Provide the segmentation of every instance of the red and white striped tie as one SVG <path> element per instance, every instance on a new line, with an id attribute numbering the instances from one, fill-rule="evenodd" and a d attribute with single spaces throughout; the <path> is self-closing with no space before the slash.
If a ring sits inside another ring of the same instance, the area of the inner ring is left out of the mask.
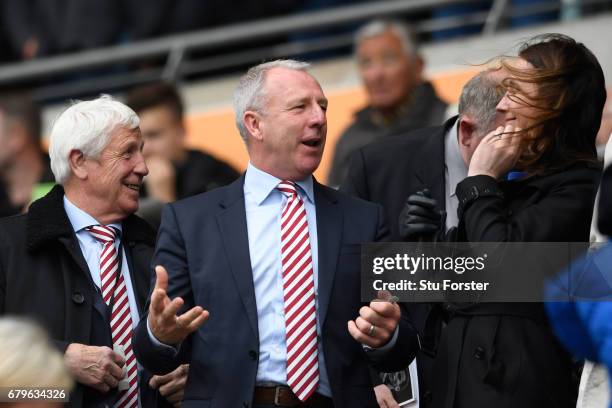
<path id="1" fill-rule="evenodd" d="M 317 350 L 316 309 L 315 305 L 314 278 L 306 210 L 303 201 L 297 192 L 295 183 L 288 181 L 282 181 L 276 188 L 288 198 L 281 215 L 281 257 L 285 311 L 287 355 L 287 384 L 301 401 L 305 401 L 316 391 L 319 381 L 319 374 Z"/>
<path id="2" fill-rule="evenodd" d="M 137 372 L 137 364 L 132 348 L 132 321 L 126 285 L 122 274 L 117 274 L 120 270 L 119 259 L 114 243 L 117 232 L 115 228 L 98 225 L 94 225 L 85 229 L 104 246 L 100 256 L 100 270 L 102 297 L 107 305 L 112 305 L 111 318 L 111 334 L 114 348 L 119 346 L 123 348 L 125 355 L 129 388 L 120 392 L 118 400 L 114 406 L 120 408 L 130 408 L 138 406 Z"/>

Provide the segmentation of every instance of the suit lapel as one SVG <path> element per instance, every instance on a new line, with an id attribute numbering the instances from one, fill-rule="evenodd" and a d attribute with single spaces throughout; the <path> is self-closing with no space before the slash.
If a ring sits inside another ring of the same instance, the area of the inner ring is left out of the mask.
<path id="1" fill-rule="evenodd" d="M 423 147 L 422 156 L 425 160 L 419 160 L 419 165 L 415 172 L 415 176 L 423 188 L 428 188 L 432 196 L 439 204 L 441 210 L 446 210 L 446 194 L 445 190 L 446 182 L 445 172 L 444 141 L 446 133 L 451 126 L 455 125 L 456 121 L 456 117 L 448 120 L 427 142 Z"/>
<path id="2" fill-rule="evenodd" d="M 322 186 L 314 180 L 314 188 L 316 209 L 317 229 L 318 251 L 318 303 L 319 319 L 321 327 L 324 325 L 333 286 L 336 269 L 336 265 L 340 248 L 342 236 L 342 232 L 343 216 L 336 199 L 327 194 Z"/>
<path id="3" fill-rule="evenodd" d="M 258 338 L 258 324 L 254 285 L 250 257 L 243 186 L 244 180 L 244 175 L 229 186 L 225 198 L 221 200 L 220 206 L 226 210 L 217 215 L 217 220 L 224 246 L 227 250 L 231 270 L 250 323 L 253 332 Z"/>

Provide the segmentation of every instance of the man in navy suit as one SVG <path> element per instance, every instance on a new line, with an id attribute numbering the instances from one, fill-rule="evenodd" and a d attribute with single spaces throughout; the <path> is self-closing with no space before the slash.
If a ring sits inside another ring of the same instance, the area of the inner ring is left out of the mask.
<path id="1" fill-rule="evenodd" d="M 402 319 L 398 305 L 388 300 L 362 305 L 360 297 L 360 244 L 383 239 L 387 233 L 379 206 L 343 195 L 316 182 L 312 175 L 320 162 L 325 142 L 327 100 L 318 82 L 306 71 L 308 64 L 289 60 L 265 63 L 252 68 L 241 79 L 234 96 L 237 124 L 251 158 L 246 173 L 231 185 L 169 205 L 164 209 L 154 261 L 157 275 L 147 318 L 141 320 L 135 334 L 135 352 L 142 365 L 155 373 L 167 373 L 185 361 L 191 364 L 182 407 L 377 407 L 368 370 L 368 362 L 381 369 L 399 369 L 413 358 L 417 347 L 413 327 Z"/>

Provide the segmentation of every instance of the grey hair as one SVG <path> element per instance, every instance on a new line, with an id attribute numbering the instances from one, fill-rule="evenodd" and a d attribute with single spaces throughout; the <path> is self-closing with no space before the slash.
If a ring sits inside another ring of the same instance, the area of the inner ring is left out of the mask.
<path id="1" fill-rule="evenodd" d="M 497 69 L 489 69 L 479 73 L 468 81 L 463 88 L 459 100 L 458 111 L 460 116 L 467 115 L 474 119 L 477 127 L 476 131 L 482 136 L 491 131 L 490 127 L 493 125 L 496 114 L 496 107 L 503 96 L 498 82 L 491 76 Z"/>
<path id="2" fill-rule="evenodd" d="M 90 101 L 77 101 L 61 113 L 54 122 L 50 136 L 49 152 L 52 171 L 58 184 L 64 184 L 71 175 L 69 157 L 71 150 L 80 150 L 85 156 L 97 159 L 108 143 L 112 132 L 118 128 L 124 128 L 130 130 L 138 128 L 140 121 L 138 116 L 132 109 L 108 95 L 102 95 L 98 98 Z"/>
<path id="3" fill-rule="evenodd" d="M 305 62 L 287 59 L 288 60 L 280 59 L 260 64 L 249 69 L 240 79 L 238 85 L 233 94 L 233 102 L 235 114 L 235 121 L 240 134 L 246 144 L 248 137 L 248 132 L 243 120 L 244 113 L 249 110 L 263 113 L 263 109 L 265 94 L 264 85 L 267 72 L 274 68 L 283 68 L 298 71 L 307 72 L 311 65 Z"/>
<path id="4" fill-rule="evenodd" d="M 73 386 L 73 381 L 64 363 L 62 354 L 53 347 L 46 332 L 34 322 L 20 318 L 12 317 L 1 317 L 0 322 L 0 385 L 4 387 L 51 388 L 65 389 L 67 393 Z"/>
<path id="5" fill-rule="evenodd" d="M 384 34 L 389 31 L 392 31 L 399 39 L 403 48 L 407 55 L 414 56 L 418 56 L 418 42 L 415 33 L 409 25 L 399 20 L 390 20 L 376 19 L 366 24 L 357 30 L 354 36 L 354 44 L 356 49 L 364 40 Z"/>

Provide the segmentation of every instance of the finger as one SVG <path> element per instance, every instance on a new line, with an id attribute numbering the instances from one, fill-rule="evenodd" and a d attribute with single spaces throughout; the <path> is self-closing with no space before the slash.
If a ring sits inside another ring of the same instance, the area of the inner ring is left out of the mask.
<path id="1" fill-rule="evenodd" d="M 357 326 L 364 329 L 364 333 L 369 334 L 370 329 L 371 325 L 375 325 L 377 327 L 384 327 L 385 324 L 387 324 L 387 320 L 383 317 L 379 315 L 370 308 L 368 307 L 362 307 L 360 310 L 360 314 L 358 318 L 362 318 L 365 323 L 361 324 L 361 320 L 357 322 Z"/>
<path id="2" fill-rule="evenodd" d="M 118 354 L 113 351 L 110 353 L 110 357 L 111 359 L 117 366 L 122 367 L 125 365 L 125 359 L 120 355 Z"/>
<path id="3" fill-rule="evenodd" d="M 109 374 L 105 374 L 103 378 L 104 383 L 111 389 L 117 387 L 120 379 L 115 378 L 114 376 Z"/>
<path id="4" fill-rule="evenodd" d="M 355 321 L 350 320 L 352 321 L 348 321 L 347 327 L 349 332 L 354 339 L 359 343 L 368 344 L 371 340 L 356 326 Z"/>
<path id="5" fill-rule="evenodd" d="M 188 326 L 193 320 L 200 316 L 204 309 L 200 306 L 195 306 L 186 312 L 178 316 L 178 318 L 180 322 L 179 326 L 184 327 Z"/>
<path id="6" fill-rule="evenodd" d="M 381 342 L 381 340 L 387 340 L 390 336 L 390 332 L 383 326 L 379 326 L 368 321 L 359 316 L 355 319 L 355 323 L 357 327 L 363 334 L 367 340 L 367 344 L 376 344 Z"/>
<path id="7" fill-rule="evenodd" d="M 155 375 L 151 377 L 148 384 L 153 389 L 157 389 L 162 382 L 161 378 L 162 376 Z"/>
<path id="8" fill-rule="evenodd" d="M 374 312 L 383 317 L 388 318 L 399 318 L 401 312 L 399 306 L 395 303 L 388 302 L 384 301 L 374 301 L 370 303 L 370 307 Z"/>
<path id="9" fill-rule="evenodd" d="M 178 297 L 171 300 L 170 303 L 165 306 L 161 314 L 162 320 L 171 325 L 176 325 L 176 314 L 185 302 L 179 297 Z"/>
<path id="10" fill-rule="evenodd" d="M 481 142 L 489 143 L 494 142 L 500 138 L 500 136 L 503 132 L 504 128 L 503 126 L 499 126 L 499 127 L 489 133 L 485 136 Z"/>
<path id="11" fill-rule="evenodd" d="M 176 381 L 173 380 L 164 384 L 159 387 L 159 391 L 167 400 L 168 398 L 166 397 L 176 392 L 181 389 L 181 384 Z"/>
<path id="12" fill-rule="evenodd" d="M 109 374 L 116 379 L 119 380 L 123 378 L 125 374 L 123 369 L 122 366 L 120 366 L 114 363 L 113 363 L 111 364 L 110 364 L 107 370 L 108 374 Z"/>
<path id="13" fill-rule="evenodd" d="M 426 208 L 434 208 L 437 204 L 435 200 L 434 199 L 421 196 L 414 194 L 409 196 L 407 202 L 412 205 L 417 205 Z"/>
<path id="14" fill-rule="evenodd" d="M 158 264 L 155 268 L 156 277 L 155 288 L 156 289 L 161 289 L 165 291 L 167 291 L 168 285 L 168 274 L 166 270 L 163 266 L 159 265 Z"/>
<path id="15" fill-rule="evenodd" d="M 409 214 L 406 218 L 406 223 L 413 224 L 422 223 L 426 223 L 431 224 L 440 225 L 441 221 L 441 217 L 438 215 L 434 217 L 436 218 L 429 218 L 434 214 L 430 214 L 430 216 L 422 215 Z"/>
<path id="16" fill-rule="evenodd" d="M 407 212 L 408 215 L 413 216 L 423 217 L 429 220 L 437 220 L 440 218 L 440 214 L 432 208 L 426 208 L 422 206 L 416 205 L 410 205 Z"/>
<path id="17" fill-rule="evenodd" d="M 429 233 L 437 231 L 440 227 L 429 223 L 419 223 L 415 224 L 411 223 L 409 225 L 409 229 L 411 234 L 415 234 L 419 233 L 421 234 L 425 233 Z"/>
<path id="18" fill-rule="evenodd" d="M 376 300 L 384 301 L 392 303 L 397 303 L 399 299 L 390 292 L 391 291 L 385 290 L 379 290 L 377 293 L 377 298 Z"/>
<path id="19" fill-rule="evenodd" d="M 150 314 L 154 316 L 158 316 L 162 314 L 165 306 L 170 303 L 170 299 L 169 299 L 165 290 L 161 289 L 154 289 L 151 296 L 151 302 L 149 310 Z"/>
<path id="20" fill-rule="evenodd" d="M 206 310 L 202 310 L 202 311 L 199 316 L 192 320 L 185 328 L 189 333 L 193 332 L 203 325 L 205 323 L 209 316 L 209 312 Z"/>
<path id="21" fill-rule="evenodd" d="M 151 387 L 155 389 L 168 382 L 172 380 L 174 376 L 172 372 L 171 373 L 164 375 L 155 375 L 150 379 L 149 384 Z"/>

